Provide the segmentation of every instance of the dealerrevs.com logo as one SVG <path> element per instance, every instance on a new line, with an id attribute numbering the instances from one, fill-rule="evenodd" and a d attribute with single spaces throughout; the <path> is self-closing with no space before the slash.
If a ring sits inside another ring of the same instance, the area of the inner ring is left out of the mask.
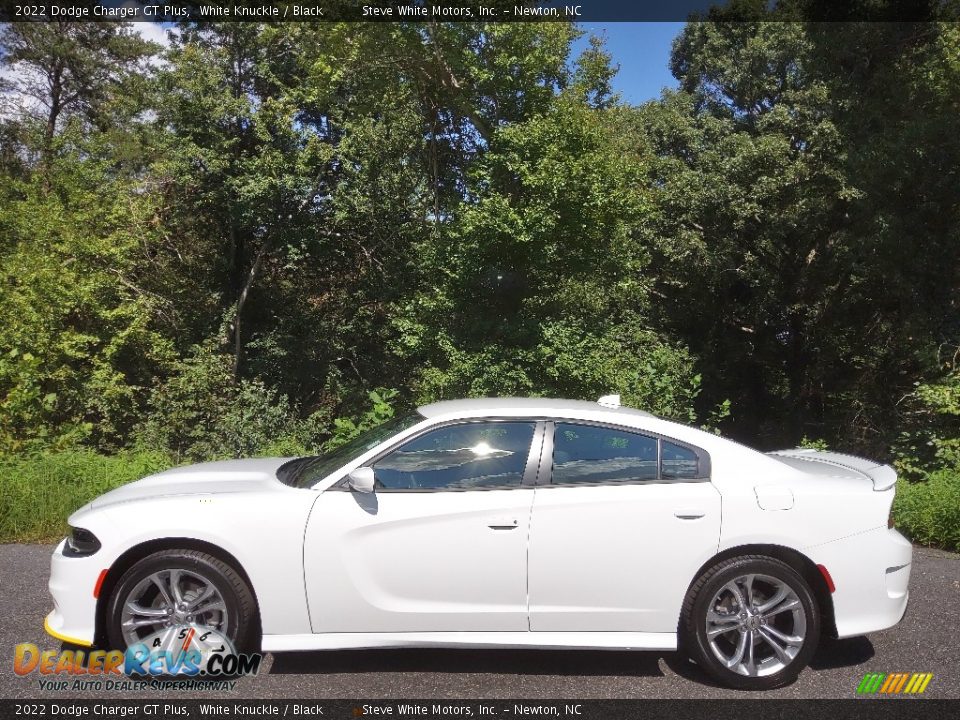
<path id="1" fill-rule="evenodd" d="M 876 694 L 887 695 L 902 694 L 911 695 L 924 693 L 933 678 L 933 673 L 920 673 L 899 672 L 895 673 L 867 673 L 857 688 L 857 694 Z"/>
<path id="2" fill-rule="evenodd" d="M 41 650 L 33 643 L 22 643 L 15 646 L 13 668 L 16 675 L 25 676 L 35 673 L 40 675 L 38 681 L 42 690 L 141 690 L 147 688 L 166 689 L 170 687 L 217 690 L 232 689 L 236 684 L 236 678 L 257 673 L 263 656 L 255 653 L 237 653 L 228 639 L 213 629 L 193 625 L 165 629 L 155 637 L 147 637 L 123 651 L 113 650 Z"/>

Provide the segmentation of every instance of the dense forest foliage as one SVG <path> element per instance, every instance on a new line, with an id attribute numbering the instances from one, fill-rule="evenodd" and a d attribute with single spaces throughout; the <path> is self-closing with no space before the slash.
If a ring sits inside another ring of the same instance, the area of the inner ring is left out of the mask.
<path id="1" fill-rule="evenodd" d="M 488 395 L 540 395 L 588 398 L 619 391 L 627 404 L 713 429 L 765 449 L 811 442 L 896 462 L 907 480 L 900 508 L 929 542 L 960 543 L 960 131 L 960 25 L 945 23 L 831 23 L 734 21 L 736 9 L 685 26 L 669 60 L 680 87 L 636 108 L 611 91 L 616 70 L 599 39 L 573 53 L 580 31 L 572 24 L 184 24 L 160 47 L 121 24 L 15 24 L 2 28 L 3 106 L 0 112 L 0 452 L 7 482 L 21 482 L 28 464 L 66 482 L 85 463 L 130 457 L 131 475 L 164 464 L 238 455 L 311 453 L 349 437 L 400 408 L 441 398 Z"/>

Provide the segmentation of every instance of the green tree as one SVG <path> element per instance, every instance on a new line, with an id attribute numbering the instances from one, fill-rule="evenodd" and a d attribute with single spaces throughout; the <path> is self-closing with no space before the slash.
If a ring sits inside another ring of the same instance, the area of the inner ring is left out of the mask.
<path id="1" fill-rule="evenodd" d="M 6 26 L 2 35 L 4 65 L 12 71 L 12 95 L 20 112 L 7 113 L 0 194 L 0 266 L 5 290 L 0 308 L 0 451 L 21 451 L 90 437 L 110 448 L 122 443 L 155 366 L 168 358 L 168 345 L 151 324 L 156 298 L 128 279 L 134 249 L 139 244 L 144 205 L 136 201 L 137 175 L 143 167 L 139 147 L 142 125 L 135 120 L 135 73 L 153 48 L 132 36 L 129 26 L 61 25 L 57 34 L 52 26 L 31 23 Z"/>
<path id="2" fill-rule="evenodd" d="M 901 423 L 897 402 L 917 378 L 937 370 L 934 356 L 940 343 L 956 343 L 957 199 L 943 163 L 956 156 L 956 139 L 941 137 L 948 109 L 958 95 L 951 25 L 931 26 L 911 34 L 902 26 L 823 26 L 789 22 L 690 23 L 675 43 L 672 65 L 681 89 L 637 111 L 636 126 L 657 157 L 650 175 L 660 212 L 658 221 L 645 229 L 657 239 L 656 268 L 663 308 L 673 329 L 698 357 L 708 391 L 701 400 L 708 405 L 726 396 L 733 400 L 731 429 L 745 440 L 773 446 L 796 442 L 804 435 L 826 438 L 833 446 L 884 456 Z M 891 44 L 911 54 L 905 63 L 901 53 L 888 50 Z"/>
<path id="3" fill-rule="evenodd" d="M 415 396 L 422 400 L 469 395 L 510 394 L 548 394 L 588 398 L 612 391 L 622 392 L 626 401 L 670 416 L 690 418 L 698 383 L 685 350 L 661 335 L 649 317 L 648 247 L 631 232 L 650 210 L 640 181 L 645 159 L 619 140 L 623 124 L 619 112 L 606 112 L 607 98 L 603 90 L 609 65 L 592 54 L 564 83 L 569 87 L 544 111 L 498 130 L 469 174 L 464 201 L 440 231 L 418 247 L 425 283 L 397 319 L 399 353 L 423 368 L 414 381 Z"/>
<path id="4" fill-rule="evenodd" d="M 117 126 L 126 117 L 122 111 L 130 93 L 138 84 L 138 75 L 146 69 L 145 61 L 157 48 L 139 37 L 128 23 L 57 22 L 9 23 L 0 32 L 3 63 L 15 71 L 8 83 L 13 94 L 12 104 L 26 116 L 21 121 L 33 125 L 37 131 L 33 149 L 41 153 L 46 173 L 56 151 L 55 139 L 69 121 L 78 120 L 87 127 L 105 132 Z"/>
<path id="5" fill-rule="evenodd" d="M 158 76 L 158 91 L 165 100 L 157 113 L 157 131 L 162 134 L 162 157 L 153 168 L 157 191 L 165 197 L 155 221 L 167 231 L 149 251 L 159 269 L 153 281 L 158 294 L 178 297 L 181 348 L 212 338 L 219 339 L 221 351 L 231 353 L 234 379 L 257 378 L 302 402 L 306 411 L 335 408 L 357 387 L 364 391 L 383 384 L 383 312 L 391 296 L 401 291 L 403 274 L 411 260 L 405 251 L 425 223 L 422 120 L 410 88 L 390 85 L 392 75 L 381 79 L 355 46 L 370 41 L 357 26 L 333 24 L 268 26 L 206 23 L 185 26 L 168 55 L 169 65 Z"/>

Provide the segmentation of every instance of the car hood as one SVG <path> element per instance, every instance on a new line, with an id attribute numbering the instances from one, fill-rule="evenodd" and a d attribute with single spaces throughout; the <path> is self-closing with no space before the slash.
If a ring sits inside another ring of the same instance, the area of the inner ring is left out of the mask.
<path id="1" fill-rule="evenodd" d="M 234 460 L 204 463 L 174 468 L 125 485 L 104 494 L 93 501 L 89 507 L 96 508 L 111 504 L 167 496 L 199 494 L 216 494 L 258 491 L 283 488 L 276 476 L 277 469 L 292 458 L 261 458 L 257 459 Z"/>

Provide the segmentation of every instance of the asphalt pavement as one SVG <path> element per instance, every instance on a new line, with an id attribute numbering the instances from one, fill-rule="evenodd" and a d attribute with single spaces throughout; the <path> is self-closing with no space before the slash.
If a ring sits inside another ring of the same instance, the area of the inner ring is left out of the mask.
<path id="1" fill-rule="evenodd" d="M 895 628 L 866 637 L 822 643 L 811 664 L 793 685 L 764 693 L 737 692 L 714 686 L 695 665 L 676 653 L 607 651 L 461 650 L 420 649 L 309 652 L 267 655 L 258 676 L 240 679 L 232 691 L 173 691 L 170 698 L 229 699 L 398 699 L 507 698 L 515 699 L 684 698 L 852 698 L 866 672 L 931 672 L 934 676 L 922 698 L 960 698 L 960 555 L 918 547 L 915 551 L 911 585 L 911 604 L 906 618 Z M 45 635 L 41 622 L 52 606 L 46 587 L 52 546 L 0 544 L 0 698 L 92 699 L 163 698 L 156 690 L 144 692 L 41 691 L 36 674 L 20 677 L 12 671 L 14 646 L 19 643 L 35 643 L 42 649 L 59 649 L 59 643 Z M 914 701 L 920 697 L 910 696 L 897 701 Z"/>

